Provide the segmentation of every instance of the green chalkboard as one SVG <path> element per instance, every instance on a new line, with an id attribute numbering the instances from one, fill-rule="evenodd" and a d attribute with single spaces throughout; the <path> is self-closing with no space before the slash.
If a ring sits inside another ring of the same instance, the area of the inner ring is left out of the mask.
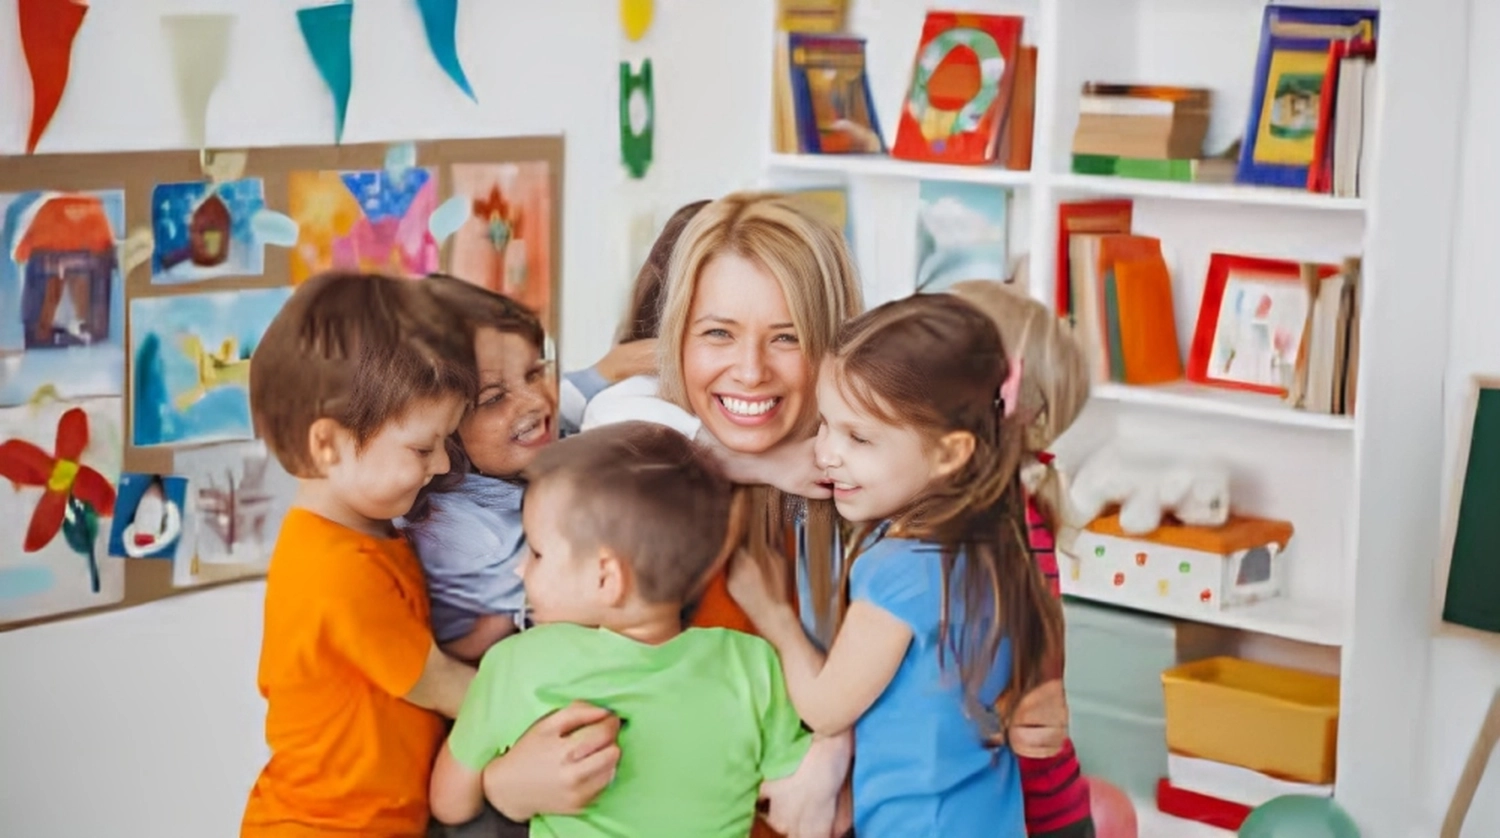
<path id="1" fill-rule="evenodd" d="M 1491 632 L 1500 632 L 1500 380 L 1479 380 L 1477 384 L 1468 451 L 1463 473 L 1443 618 L 1447 622 Z"/>

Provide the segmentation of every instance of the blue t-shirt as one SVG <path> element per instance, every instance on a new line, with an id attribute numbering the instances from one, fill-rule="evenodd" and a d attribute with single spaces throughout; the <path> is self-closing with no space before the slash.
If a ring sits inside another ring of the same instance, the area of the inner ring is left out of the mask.
<path id="1" fill-rule="evenodd" d="M 984 836 L 1025 838 L 1024 810 L 1017 764 L 1008 747 L 996 751 L 983 745 L 979 726 L 967 715 L 957 662 L 948 646 L 940 668 L 941 552 L 936 544 L 879 536 L 856 560 L 850 573 L 850 601 L 874 604 L 911 627 L 913 639 L 890 685 L 856 723 L 853 780 L 855 833 L 864 836 Z M 1003 644 L 981 694 L 988 703 L 998 697 L 1010 679 L 1011 651 L 1008 639 Z M 955 626 L 962 618 L 962 600 L 956 593 L 950 606 Z"/>
<path id="2" fill-rule="evenodd" d="M 518 484 L 478 474 L 468 474 L 454 490 L 431 495 L 429 516 L 417 523 L 401 522 L 423 566 L 427 579 L 434 639 L 441 644 L 461 639 L 471 631 L 478 616 L 490 614 L 518 615 L 524 608 L 524 589 L 517 571 L 526 547 L 521 520 L 521 500 L 524 489 Z"/>

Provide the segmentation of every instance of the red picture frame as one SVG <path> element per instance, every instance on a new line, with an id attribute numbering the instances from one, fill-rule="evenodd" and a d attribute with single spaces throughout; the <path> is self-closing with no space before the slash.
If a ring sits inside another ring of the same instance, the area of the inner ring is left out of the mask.
<path id="1" fill-rule="evenodd" d="M 1285 397 L 1289 387 L 1272 381 L 1267 373 L 1284 364 L 1295 364 L 1307 311 L 1311 304 L 1301 280 L 1301 262 L 1214 252 L 1210 261 L 1187 364 L 1187 380 L 1204 385 Z M 1235 373 L 1236 354 L 1245 343 L 1257 356 L 1249 366 L 1259 367 L 1258 374 L 1246 375 L 1244 362 Z M 1337 275 L 1340 269 L 1336 265 L 1318 264 L 1319 280 Z M 1223 322 L 1227 294 L 1232 294 L 1228 311 L 1236 317 L 1235 323 Z M 1290 307 L 1300 297 L 1300 309 Z"/>

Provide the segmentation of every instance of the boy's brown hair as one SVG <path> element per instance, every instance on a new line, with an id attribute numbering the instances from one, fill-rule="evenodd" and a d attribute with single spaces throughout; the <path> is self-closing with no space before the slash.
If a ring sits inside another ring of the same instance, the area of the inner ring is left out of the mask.
<path id="1" fill-rule="evenodd" d="M 566 520 L 561 527 L 578 550 L 609 549 L 631 567 L 639 596 L 651 604 L 683 605 L 696 598 L 704 582 L 726 554 L 734 494 L 733 486 L 706 449 L 674 430 L 654 423 L 630 421 L 605 426 L 561 440 L 544 448 L 525 472 L 531 489 L 554 482 L 567 488 Z"/>
<path id="2" fill-rule="evenodd" d="M 287 472 L 299 478 L 315 478 L 319 472 L 311 457 L 309 431 L 315 421 L 328 417 L 350 431 L 361 446 L 387 423 L 400 417 L 416 401 L 453 395 L 471 404 L 475 393 L 474 351 L 470 328 L 418 280 L 336 271 L 316 275 L 300 285 L 267 328 L 251 359 L 249 388 L 254 429 Z"/>

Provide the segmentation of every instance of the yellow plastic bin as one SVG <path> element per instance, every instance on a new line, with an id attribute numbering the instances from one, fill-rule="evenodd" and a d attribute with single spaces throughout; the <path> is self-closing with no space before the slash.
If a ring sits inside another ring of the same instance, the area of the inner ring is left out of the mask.
<path id="1" fill-rule="evenodd" d="M 1320 785 L 1334 782 L 1339 704 L 1339 678 L 1230 657 L 1213 657 L 1163 671 L 1167 745 L 1170 752 L 1245 767 L 1277 778 Z"/>

